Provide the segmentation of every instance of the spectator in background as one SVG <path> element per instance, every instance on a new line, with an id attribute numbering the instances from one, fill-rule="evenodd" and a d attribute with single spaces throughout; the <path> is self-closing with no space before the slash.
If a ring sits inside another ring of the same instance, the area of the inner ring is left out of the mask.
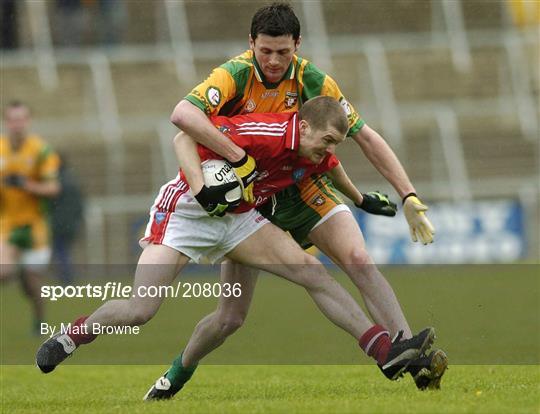
<path id="1" fill-rule="evenodd" d="M 0 49 L 14 49 L 18 47 L 18 24 L 17 26 L 18 19 L 17 6 L 15 0 L 0 0 Z"/>
<path id="2" fill-rule="evenodd" d="M 61 163 L 59 173 L 59 179 L 62 190 L 55 198 L 51 200 L 51 226 L 53 237 L 53 263 L 58 266 L 58 275 L 61 282 L 65 285 L 73 284 L 72 247 L 80 229 L 80 225 L 83 218 L 84 204 L 83 197 L 78 180 L 70 168 L 65 155 L 60 156 Z"/>
<path id="3" fill-rule="evenodd" d="M 56 0 L 57 23 L 55 26 L 58 36 L 57 43 L 63 46 L 77 46 L 81 44 L 83 39 L 84 28 L 88 25 L 88 13 L 83 7 L 81 0 Z"/>
<path id="4" fill-rule="evenodd" d="M 34 316 L 33 331 L 39 334 L 40 323 L 44 320 L 44 309 L 40 291 L 43 275 L 50 261 L 49 232 L 47 213 L 43 208 L 43 200 L 58 195 L 61 188 L 58 178 L 59 158 L 42 138 L 29 132 L 30 120 L 30 109 L 23 103 L 14 100 L 4 108 L 4 128 L 7 134 L 0 136 L 0 282 L 19 274 L 24 292 L 32 303 Z"/>
<path id="5" fill-rule="evenodd" d="M 85 43 L 100 43 L 106 45 L 116 44 L 121 42 L 127 16 L 126 2 L 123 0 L 56 0 L 58 23 L 57 27 L 58 31 L 58 43 L 65 46 L 76 46 Z"/>
<path id="6" fill-rule="evenodd" d="M 97 0 L 99 8 L 99 31 L 101 43 L 105 45 L 113 45 L 121 42 L 126 20 L 127 20 L 127 12 L 125 0 Z"/>

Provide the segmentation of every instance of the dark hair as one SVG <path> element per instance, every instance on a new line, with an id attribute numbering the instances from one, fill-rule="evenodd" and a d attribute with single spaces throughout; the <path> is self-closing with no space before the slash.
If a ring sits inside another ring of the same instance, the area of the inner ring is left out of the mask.
<path id="1" fill-rule="evenodd" d="M 260 8 L 254 15 L 252 19 L 250 34 L 254 41 L 259 34 L 263 34 L 275 37 L 286 35 L 291 35 L 295 41 L 298 41 L 300 34 L 300 23 L 291 6 L 287 3 L 275 2 L 268 6 Z"/>
<path id="2" fill-rule="evenodd" d="M 317 96 L 305 102 L 299 111 L 299 118 L 308 122 L 309 125 L 313 128 L 319 130 L 325 129 L 329 124 L 344 135 L 348 132 L 349 126 L 347 116 L 344 109 L 335 98 L 328 96 Z"/>

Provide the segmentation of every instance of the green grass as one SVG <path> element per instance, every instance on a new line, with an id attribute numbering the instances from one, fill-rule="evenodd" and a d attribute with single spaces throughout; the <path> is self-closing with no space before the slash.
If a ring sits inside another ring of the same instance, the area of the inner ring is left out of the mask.
<path id="1" fill-rule="evenodd" d="M 216 299 L 167 299 L 155 318 L 135 336 L 105 336 L 82 348 L 53 374 L 43 375 L 32 365 L 36 350 L 42 339 L 29 335 L 30 319 L 29 308 L 17 285 L 1 286 L 0 307 L 1 412 L 165 412 L 214 413 L 229 412 L 286 412 L 331 413 L 335 412 L 438 413 L 540 413 L 540 282 L 537 265 L 515 265 L 511 266 L 468 266 L 386 267 L 384 271 L 394 288 L 413 331 L 429 325 L 437 328 L 437 346 L 445 349 L 450 359 L 450 366 L 439 392 L 418 392 L 409 376 L 396 384 L 386 380 L 368 358 L 363 356 L 354 340 L 326 320 L 301 288 L 273 277 L 260 277 L 248 320 L 242 329 L 206 359 L 186 388 L 174 401 L 146 405 L 141 400 L 147 389 L 185 345 L 197 321 L 215 308 Z M 49 323 L 69 322 L 79 315 L 89 313 L 102 303 L 98 300 L 74 299 L 48 303 L 47 314 Z M 360 294 L 341 276 L 340 280 L 357 299 Z"/>
<path id="2" fill-rule="evenodd" d="M 537 366 L 452 366 L 445 376 L 441 391 L 416 391 L 410 376 L 394 384 L 383 377 L 375 367 L 361 366 L 201 366 L 186 387 L 171 401 L 146 403 L 141 400 L 151 383 L 160 375 L 164 366 L 63 366 L 51 374 L 43 375 L 35 367 L 25 366 L 2 367 L 2 408 L 5 413 L 40 413 L 45 411 L 63 413 L 108 413 L 112 412 L 151 413 L 173 412 L 194 413 L 364 413 L 538 413 L 540 409 L 539 391 L 540 371 Z"/>

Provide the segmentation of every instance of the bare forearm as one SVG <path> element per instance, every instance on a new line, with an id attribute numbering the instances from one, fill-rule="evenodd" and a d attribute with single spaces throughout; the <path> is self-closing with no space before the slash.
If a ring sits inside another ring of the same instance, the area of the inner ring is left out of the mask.
<path id="1" fill-rule="evenodd" d="M 363 152 L 376 169 L 381 173 L 394 188 L 401 198 L 410 193 L 416 191 L 400 162 L 393 151 L 383 138 L 375 131 L 365 124 L 360 131 L 352 137 L 362 149 Z"/>
<path id="2" fill-rule="evenodd" d="M 196 194 L 201 189 L 204 184 L 203 174 L 202 174 L 200 157 L 197 151 L 197 144 L 190 136 L 182 132 L 175 136 L 173 142 L 176 155 L 180 165 L 192 190 Z"/>
<path id="3" fill-rule="evenodd" d="M 232 162 L 236 162 L 242 159 L 246 152 L 220 132 L 208 119 L 204 112 L 188 101 L 182 100 L 176 106 L 171 116 L 171 120 L 176 126 L 189 135 L 192 139 L 210 149 L 224 158 Z"/>
<path id="4" fill-rule="evenodd" d="M 327 174 L 331 179 L 335 187 L 339 191 L 356 204 L 361 205 L 363 200 L 362 196 L 360 192 L 352 182 L 346 173 L 341 163 L 333 169 L 328 172 Z"/>
<path id="5" fill-rule="evenodd" d="M 54 180 L 40 181 L 36 181 L 28 180 L 24 185 L 24 190 L 37 196 L 44 197 L 54 197 L 58 195 L 61 190 L 61 186 L 58 180 L 52 179 Z"/>

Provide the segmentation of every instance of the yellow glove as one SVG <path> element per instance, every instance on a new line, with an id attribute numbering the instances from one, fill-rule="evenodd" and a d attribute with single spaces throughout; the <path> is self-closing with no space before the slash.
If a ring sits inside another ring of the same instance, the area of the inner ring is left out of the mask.
<path id="1" fill-rule="evenodd" d="M 230 162 L 236 176 L 241 183 L 242 193 L 243 198 L 247 203 L 254 204 L 255 200 L 253 193 L 253 183 L 258 174 L 256 170 L 256 163 L 254 158 L 247 154 L 238 162 Z"/>
<path id="2" fill-rule="evenodd" d="M 415 193 L 412 193 L 404 197 L 403 204 L 403 209 L 405 217 L 408 223 L 412 240 L 417 243 L 418 239 L 425 245 L 433 242 L 435 230 L 433 226 L 425 215 L 425 211 L 429 208 L 421 202 L 417 197 Z"/>

